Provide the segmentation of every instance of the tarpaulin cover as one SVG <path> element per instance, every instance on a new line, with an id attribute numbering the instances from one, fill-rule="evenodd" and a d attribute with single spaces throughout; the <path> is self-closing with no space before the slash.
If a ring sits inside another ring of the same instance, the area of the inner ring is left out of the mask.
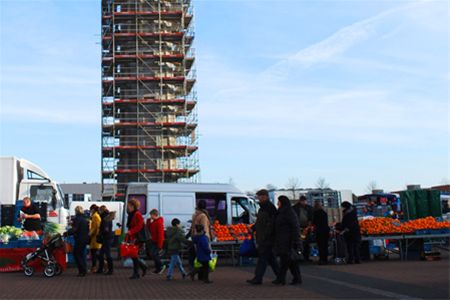
<path id="1" fill-rule="evenodd" d="M 441 210 L 440 191 L 432 190 L 415 190 L 413 191 L 406 191 L 402 192 L 400 196 L 402 208 L 406 220 L 410 220 L 419 218 L 423 218 L 429 216 L 438 217 L 442 215 Z"/>

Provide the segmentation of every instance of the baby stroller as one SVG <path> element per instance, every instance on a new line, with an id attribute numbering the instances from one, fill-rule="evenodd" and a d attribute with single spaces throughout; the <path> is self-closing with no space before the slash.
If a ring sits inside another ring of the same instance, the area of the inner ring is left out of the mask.
<path id="1" fill-rule="evenodd" d="M 342 224 L 338 223 L 336 225 L 331 228 L 332 241 L 333 251 L 332 250 L 333 256 L 333 260 L 334 264 L 338 265 L 342 264 L 346 264 L 346 244 L 344 238 L 340 233 L 342 230 L 341 225 Z"/>
<path id="2" fill-rule="evenodd" d="M 56 260 L 52 252 L 56 249 L 64 247 L 64 240 L 60 234 L 56 234 L 43 244 L 43 246 L 28 254 L 22 259 L 21 265 L 23 269 L 26 276 L 32 276 L 34 272 L 36 264 L 40 262 L 40 263 L 44 268 L 43 272 L 46 277 L 52 277 L 56 275 L 60 275 L 62 272 L 62 267 Z"/>

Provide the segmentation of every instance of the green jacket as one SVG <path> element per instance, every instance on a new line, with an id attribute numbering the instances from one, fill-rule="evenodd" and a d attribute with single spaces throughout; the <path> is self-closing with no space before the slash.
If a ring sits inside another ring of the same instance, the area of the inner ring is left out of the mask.
<path id="1" fill-rule="evenodd" d="M 168 255 L 171 255 L 179 253 L 182 249 L 183 245 L 186 241 L 185 235 L 182 229 L 177 227 L 172 226 L 172 227 L 167 228 L 166 235 L 167 236 L 166 241 L 166 250 Z"/>

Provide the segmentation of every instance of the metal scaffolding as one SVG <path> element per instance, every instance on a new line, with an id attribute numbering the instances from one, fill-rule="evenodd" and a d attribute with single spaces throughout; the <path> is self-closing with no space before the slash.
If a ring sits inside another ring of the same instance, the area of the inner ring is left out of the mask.
<path id="1" fill-rule="evenodd" d="M 159 182 L 196 181 L 199 170 L 198 158 L 196 94 L 194 88 L 196 79 L 194 50 L 192 46 L 194 37 L 192 24 L 193 14 L 190 0 L 102 0 L 102 188 L 103 198 L 123 199 L 128 182 Z M 114 185 L 113 191 L 104 187 Z"/>

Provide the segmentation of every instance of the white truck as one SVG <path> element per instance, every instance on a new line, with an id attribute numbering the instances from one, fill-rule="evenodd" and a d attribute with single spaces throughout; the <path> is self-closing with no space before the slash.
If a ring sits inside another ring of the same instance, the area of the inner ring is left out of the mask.
<path id="1" fill-rule="evenodd" d="M 255 200 L 249 197 L 232 185 L 228 184 L 206 184 L 184 183 L 129 183 L 127 189 L 126 200 L 135 199 L 139 201 L 141 205 L 140 210 L 146 220 L 152 209 L 157 209 L 163 217 L 165 226 L 170 226 L 172 218 L 178 218 L 186 229 L 190 227 L 189 223 L 195 210 L 196 204 L 201 200 L 205 200 L 207 205 L 207 209 L 212 219 L 217 220 L 222 224 L 249 223 L 254 223 L 256 219 L 257 207 Z"/>
<path id="2" fill-rule="evenodd" d="M 58 184 L 49 177 L 46 172 L 36 165 L 24 159 L 20 159 L 15 157 L 0 157 L 0 214 L 1 226 L 7 225 L 11 225 L 17 217 L 15 214 L 15 206 L 17 201 L 21 200 L 25 197 L 30 197 L 34 203 L 44 203 L 47 207 L 47 212 L 46 221 L 67 225 L 68 211 L 68 204 L 64 200 L 64 195 Z"/>

